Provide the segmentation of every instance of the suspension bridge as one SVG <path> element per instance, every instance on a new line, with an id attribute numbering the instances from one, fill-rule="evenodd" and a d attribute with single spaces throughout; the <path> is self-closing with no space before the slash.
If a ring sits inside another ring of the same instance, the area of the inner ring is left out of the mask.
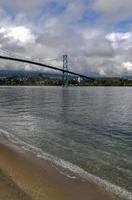
<path id="1" fill-rule="evenodd" d="M 0 49 L 0 59 L 5 60 L 18 62 L 22 63 L 29 64 L 37 66 L 46 68 L 54 70 L 61 72 L 62 72 L 62 85 L 64 86 L 68 86 L 68 76 L 71 75 L 72 75 L 83 78 L 83 79 L 94 80 L 92 77 L 89 77 L 85 75 L 68 70 L 68 55 L 63 55 L 62 59 L 63 63 L 62 68 L 56 67 L 52 65 L 47 64 L 40 62 L 37 61 L 33 59 L 29 58 L 21 57 L 21 56 L 17 54 L 12 54 L 14 53 L 10 52 L 7 50 Z M 51 59 L 54 60 L 56 59 Z"/>

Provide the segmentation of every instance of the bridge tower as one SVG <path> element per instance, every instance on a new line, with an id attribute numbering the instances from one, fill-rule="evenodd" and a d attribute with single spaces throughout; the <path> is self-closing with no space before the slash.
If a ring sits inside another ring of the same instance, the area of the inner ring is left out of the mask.
<path id="1" fill-rule="evenodd" d="M 68 71 L 68 55 L 63 55 L 63 70 L 64 70 L 67 71 Z M 63 71 L 62 84 L 64 86 L 68 86 L 68 72 L 65 72 Z"/>

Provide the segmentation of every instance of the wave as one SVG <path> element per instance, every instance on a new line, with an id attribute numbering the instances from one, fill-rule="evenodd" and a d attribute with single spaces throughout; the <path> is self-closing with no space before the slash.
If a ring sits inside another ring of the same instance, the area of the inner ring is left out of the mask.
<path id="1" fill-rule="evenodd" d="M 95 183 L 106 190 L 106 191 L 110 192 L 123 199 L 128 200 L 132 200 L 132 193 L 122 188 L 121 187 L 111 183 L 94 175 L 89 173 L 83 169 L 78 166 L 73 164 L 69 162 L 52 155 L 45 152 L 41 149 L 27 143 L 21 140 L 12 134 L 4 130 L 0 129 L 0 135 L 8 140 L 12 143 L 22 148 L 27 151 L 29 151 L 33 153 L 38 157 L 50 161 L 57 166 L 61 167 L 63 169 L 67 170 L 84 179 Z M 74 176 L 66 175 L 71 178 L 75 178 L 75 176 Z"/>

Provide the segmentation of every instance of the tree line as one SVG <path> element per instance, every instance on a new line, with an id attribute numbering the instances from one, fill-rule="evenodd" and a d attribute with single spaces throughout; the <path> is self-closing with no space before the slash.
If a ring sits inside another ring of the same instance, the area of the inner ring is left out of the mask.
<path id="1" fill-rule="evenodd" d="M 26 85 L 33 86 L 31 85 L 46 86 L 61 86 L 62 84 L 62 79 L 60 78 L 55 78 L 33 77 L 13 77 L 3 78 L 4 77 L 0 78 L 0 85 L 7 85 L 16 86 L 14 85 L 22 86 Z M 125 79 L 121 78 L 107 78 L 99 79 L 99 78 L 92 80 L 84 79 L 80 79 L 82 80 L 78 81 L 78 78 L 74 77 L 76 78 L 69 78 L 68 81 L 68 85 L 75 86 L 132 86 L 132 80 Z"/>

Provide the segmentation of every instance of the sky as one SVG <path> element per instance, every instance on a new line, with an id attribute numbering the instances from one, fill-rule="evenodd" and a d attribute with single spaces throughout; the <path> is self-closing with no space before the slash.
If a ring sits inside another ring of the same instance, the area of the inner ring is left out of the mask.
<path id="1" fill-rule="evenodd" d="M 56 66 L 62 67 L 62 55 L 67 53 L 69 60 L 69 70 L 71 70 L 82 74 L 94 76 L 132 76 L 132 0 L 52 0 L 0 0 L 0 48 L 22 56 L 43 62 L 49 62 L 48 60 L 53 60 L 49 64 L 52 64 Z M 15 69 L 34 70 L 33 66 L 26 65 L 12 62 L 11 63 L 0 60 L 0 69 Z M 58 58 L 58 60 L 51 59 Z"/>

